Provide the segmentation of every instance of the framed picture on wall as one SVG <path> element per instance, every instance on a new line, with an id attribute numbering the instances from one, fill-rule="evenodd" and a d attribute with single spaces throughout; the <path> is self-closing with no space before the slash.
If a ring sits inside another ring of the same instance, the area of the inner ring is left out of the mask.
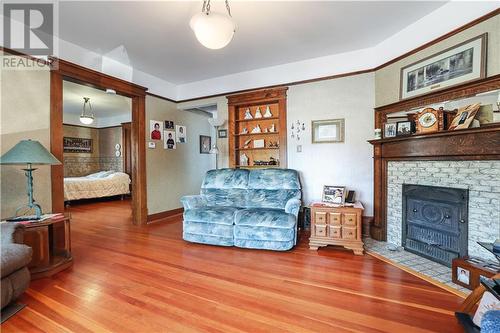
<path id="1" fill-rule="evenodd" d="M 400 99 L 404 99 L 413 97 L 452 86 L 486 77 L 487 32 L 481 35 L 454 46 L 431 56 L 402 68 L 400 76 Z"/>
<path id="2" fill-rule="evenodd" d="M 162 134 L 163 132 L 163 122 L 154 120 L 150 120 L 150 139 L 153 140 L 162 140 L 163 138 Z"/>
<path id="3" fill-rule="evenodd" d="M 228 136 L 228 134 L 227 129 L 219 129 L 218 132 L 218 138 L 227 138 Z"/>
<path id="4" fill-rule="evenodd" d="M 93 141 L 92 139 L 84 138 L 64 137 L 63 140 L 63 152 L 66 153 L 86 153 L 91 154 L 93 151 Z"/>
<path id="5" fill-rule="evenodd" d="M 164 133 L 164 149 L 171 150 L 177 149 L 176 148 L 176 134 L 174 130 L 165 130 Z"/>
<path id="6" fill-rule="evenodd" d="M 339 143 L 344 142 L 344 131 L 345 119 L 331 119 L 329 120 L 314 120 L 311 127 L 312 131 L 312 143 Z"/>
<path id="7" fill-rule="evenodd" d="M 211 138 L 210 136 L 200 135 L 200 154 L 208 154 L 210 153 L 211 145 Z"/>

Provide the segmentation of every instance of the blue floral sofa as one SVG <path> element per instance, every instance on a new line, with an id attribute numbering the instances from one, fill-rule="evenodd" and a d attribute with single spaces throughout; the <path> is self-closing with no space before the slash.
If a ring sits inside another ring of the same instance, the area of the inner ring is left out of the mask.
<path id="1" fill-rule="evenodd" d="M 301 203 L 301 187 L 297 171 L 289 169 L 261 169 L 257 170 L 235 169 L 208 170 L 202 184 L 200 195 L 185 196 L 180 199 L 184 207 L 183 236 L 185 241 L 207 244 L 259 249 L 278 250 L 290 250 L 297 242 L 297 218 Z"/>

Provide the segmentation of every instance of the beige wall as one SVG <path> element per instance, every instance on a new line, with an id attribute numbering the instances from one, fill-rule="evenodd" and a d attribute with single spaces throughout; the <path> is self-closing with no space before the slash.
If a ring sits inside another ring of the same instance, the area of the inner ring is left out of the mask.
<path id="1" fill-rule="evenodd" d="M 118 144 L 122 145 L 122 131 L 121 126 L 117 127 L 112 127 L 99 129 L 99 151 L 100 157 L 115 157 L 115 145 Z"/>
<path id="2" fill-rule="evenodd" d="M 123 162 L 122 157 L 115 157 L 115 146 L 117 143 L 122 145 L 122 139 L 121 126 L 117 127 L 103 128 L 99 129 L 95 128 L 79 126 L 63 125 L 63 134 L 65 137 L 88 138 L 93 140 L 92 145 L 92 153 L 64 153 L 64 177 L 79 177 L 100 171 L 110 170 L 119 171 L 123 171 Z"/>
<path id="3" fill-rule="evenodd" d="M 23 139 L 31 139 L 40 141 L 46 148 L 50 149 L 50 73 L 46 70 L 2 70 L 0 75 L 0 87 L 1 93 L 0 112 L 1 116 L 0 127 L 0 147 L 2 155 Z M 0 195 L 1 219 L 14 215 L 16 208 L 27 202 L 26 187 L 26 178 L 20 166 L 1 166 L 1 191 Z M 37 202 L 41 205 L 44 212 L 51 212 L 51 195 L 50 166 L 38 166 L 38 170 L 34 171 L 34 196 Z"/>
<path id="4" fill-rule="evenodd" d="M 177 125 L 187 126 L 187 144 L 177 144 L 177 150 L 164 150 L 162 141 L 156 141 L 156 148 L 152 149 L 147 148 L 146 153 L 147 197 L 148 214 L 153 214 L 182 207 L 180 199 L 183 195 L 198 194 L 204 174 L 208 170 L 215 167 L 214 155 L 199 153 L 199 135 L 210 135 L 210 127 L 207 114 L 178 110 L 176 104 L 156 97 L 146 96 L 146 128 L 147 142 L 149 142 L 149 120 L 155 120 L 160 121 L 171 120 Z"/>
<path id="5" fill-rule="evenodd" d="M 293 122 L 299 121 L 305 123 L 306 129 L 301 135 L 301 140 L 292 139 L 289 131 L 287 145 L 288 167 L 299 171 L 303 188 L 303 204 L 308 204 L 313 200 L 321 200 L 323 185 L 333 185 L 346 186 L 348 190 L 356 190 L 356 198 L 362 202 L 365 208 L 364 216 L 373 216 L 373 171 L 372 146 L 366 141 L 373 138 L 374 119 L 373 115 L 374 99 L 374 73 L 366 74 L 293 86 L 289 87 L 287 101 L 287 128 L 290 129 Z M 312 144 L 311 129 L 311 121 L 316 120 L 334 119 L 345 118 L 345 139 L 343 143 L 332 143 Z M 297 152 L 297 145 L 301 145 L 302 152 Z"/>
<path id="6" fill-rule="evenodd" d="M 197 100 L 189 102 L 178 103 L 176 107 L 181 110 L 217 104 L 217 111 L 214 115 L 214 117 L 224 119 L 224 124 L 218 129 L 228 129 L 228 108 L 227 99 L 224 95 L 219 97 L 209 98 Z M 224 168 L 229 166 L 229 151 L 228 138 L 217 138 L 217 145 L 220 152 L 217 163 L 219 168 Z M 212 140 L 218 136 L 213 129 L 211 129 Z"/>
<path id="7" fill-rule="evenodd" d="M 468 29 L 450 37 L 442 41 L 377 71 L 375 77 L 375 102 L 376 106 L 381 106 L 399 101 L 400 77 L 400 72 L 401 68 L 458 44 L 469 39 L 476 37 L 486 32 L 488 33 L 487 73 L 487 76 L 492 76 L 500 73 L 500 14 Z"/>
<path id="8" fill-rule="evenodd" d="M 99 131 L 97 128 L 93 128 L 80 126 L 75 126 L 63 125 L 63 136 L 66 137 L 83 138 L 88 139 L 92 139 L 92 154 L 86 153 L 73 153 L 65 152 L 63 157 L 89 157 L 98 158 L 100 155 L 99 150 L 100 146 L 99 141 Z"/>

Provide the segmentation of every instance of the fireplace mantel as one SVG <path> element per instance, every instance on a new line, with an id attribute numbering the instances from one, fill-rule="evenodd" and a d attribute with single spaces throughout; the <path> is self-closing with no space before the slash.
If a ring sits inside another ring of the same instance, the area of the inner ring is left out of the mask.
<path id="1" fill-rule="evenodd" d="M 500 160 L 500 124 L 478 128 L 452 131 L 446 131 L 428 134 L 392 138 L 368 141 L 374 146 L 374 221 L 370 229 L 371 237 L 378 240 L 386 240 L 387 234 L 387 165 L 389 161 L 406 160 Z"/>

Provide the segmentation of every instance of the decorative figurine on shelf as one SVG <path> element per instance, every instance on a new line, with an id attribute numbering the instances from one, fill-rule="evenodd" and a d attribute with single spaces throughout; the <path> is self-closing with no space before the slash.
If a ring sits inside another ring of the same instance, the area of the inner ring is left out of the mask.
<path id="1" fill-rule="evenodd" d="M 270 161 L 268 163 L 269 165 L 273 165 L 274 166 L 278 165 L 277 160 L 272 157 L 270 157 Z"/>
<path id="2" fill-rule="evenodd" d="M 249 160 L 248 156 L 244 153 L 240 156 L 240 166 L 248 166 Z"/>
<path id="3" fill-rule="evenodd" d="M 247 108 L 245 112 L 244 119 L 253 119 L 253 117 L 249 108 Z"/>
<path id="4" fill-rule="evenodd" d="M 275 124 L 273 123 L 269 130 L 269 132 L 274 133 L 276 131 L 275 126 Z"/>
<path id="5" fill-rule="evenodd" d="M 273 116 L 270 110 L 270 107 L 268 106 L 266 106 L 266 110 L 263 117 L 266 118 L 271 118 Z"/>
<path id="6" fill-rule="evenodd" d="M 256 119 L 261 118 L 262 118 L 262 115 L 259 107 L 257 107 L 254 118 Z"/>
<path id="7" fill-rule="evenodd" d="M 244 127 L 240 134 L 248 134 L 248 130 L 245 126 L 245 129 Z"/>
<path id="8" fill-rule="evenodd" d="M 255 134 L 257 133 L 261 133 L 262 131 L 260 127 L 260 125 L 258 125 L 252 129 L 251 133 Z"/>
<path id="9" fill-rule="evenodd" d="M 245 141 L 244 144 L 244 148 L 249 148 L 250 143 L 252 140 L 253 139 L 249 139 Z"/>

